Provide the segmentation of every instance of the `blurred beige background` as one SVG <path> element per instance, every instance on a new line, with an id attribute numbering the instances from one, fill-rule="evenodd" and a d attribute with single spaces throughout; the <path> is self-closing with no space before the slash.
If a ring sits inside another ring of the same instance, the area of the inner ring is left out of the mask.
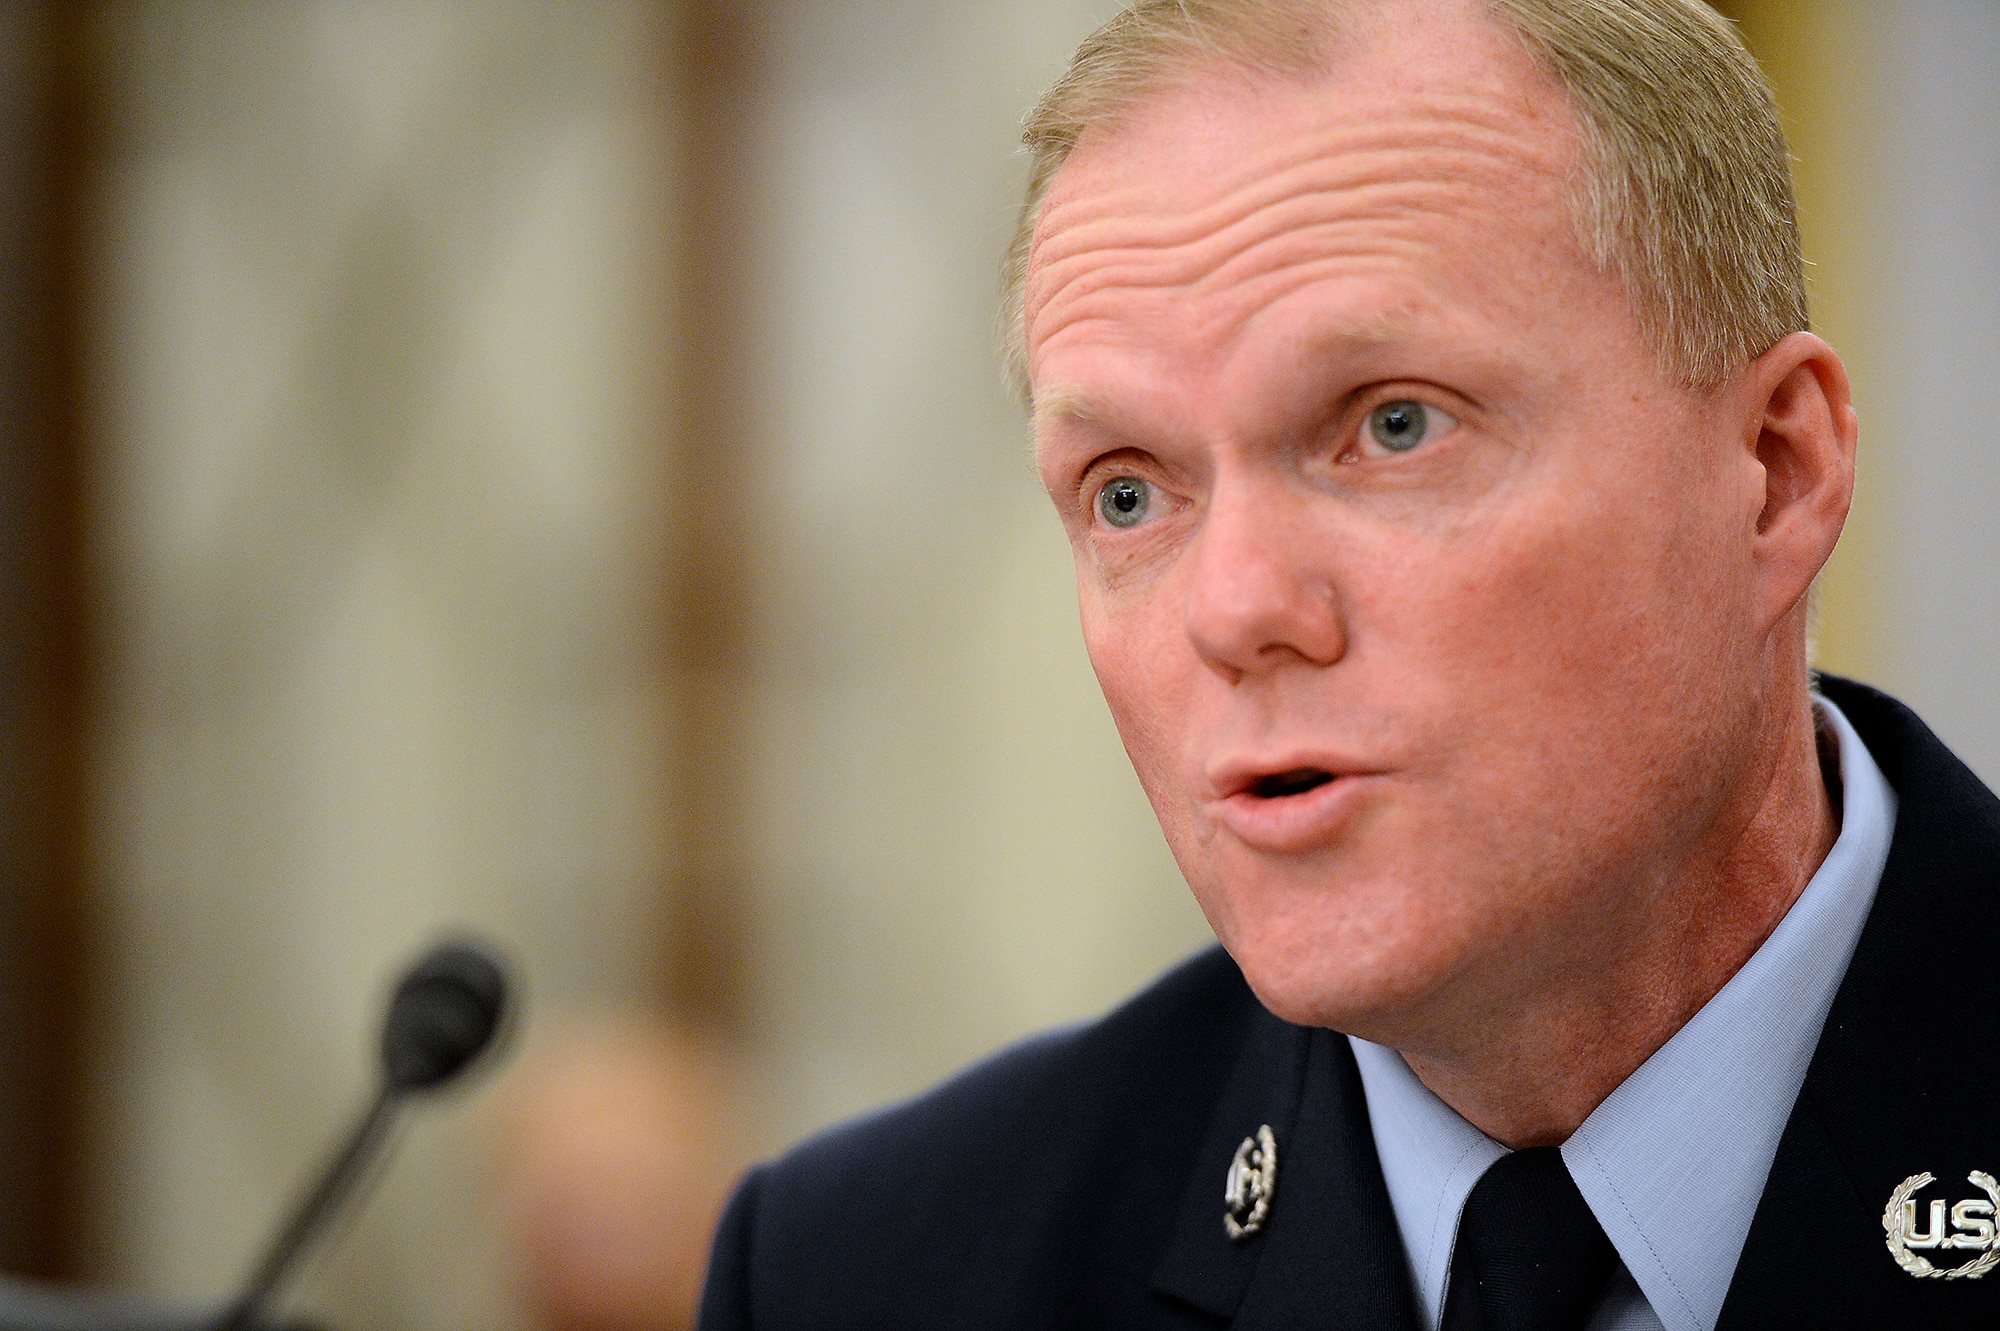
<path id="1" fill-rule="evenodd" d="M 1109 0 L 766 0 L 762 3 L 130 3 L 95 6 L 87 36 L 103 109 L 88 199 L 90 523 L 104 666 L 93 726 L 89 862 L 104 935 L 91 1081 L 85 1246 L 93 1275 L 191 1299 L 223 1295 L 366 1091 L 386 976 L 442 928 L 474 927 L 514 949 L 529 985 L 525 1067 L 630 1012 L 692 1015 L 731 1051 L 745 1148 L 758 1153 L 925 1084 L 1023 1032 L 1096 1013 L 1207 938 L 1118 748 L 1076 634 L 1065 547 L 1027 466 L 1025 427 L 993 364 L 995 273 L 1021 183 L 1017 119 Z M 1987 777 L 2000 781 L 2000 520 L 2000 265 L 1990 221 L 2000 208 L 2000 9 L 1978 0 L 1773 0 L 1729 6 L 1774 74 L 1795 135 L 1817 320 L 1855 370 L 1864 423 L 1863 501 L 1825 589 L 1822 662 L 1900 691 Z M 415 1114 L 376 1196 L 313 1269 L 300 1302 L 337 1327 L 452 1331 L 532 1325 L 502 1225 L 494 1151 L 521 1075 Z"/>
<path id="2" fill-rule="evenodd" d="M 112 102 L 99 238 L 98 486 L 112 625 L 99 836 L 114 917 L 95 1182 L 105 1277 L 196 1299 L 225 1292 L 365 1089 L 384 974 L 440 928 L 470 924 L 516 949 L 530 985 L 527 1059 L 603 1009 L 664 1000 L 657 974 L 676 916 L 662 901 L 689 816 L 731 819 L 741 878 L 691 886 L 744 893 L 746 1137 L 757 1152 L 924 1084 L 1019 1033 L 1097 1011 L 1206 938 L 1102 713 L 1073 625 L 1064 545 L 1027 468 L 1022 417 L 1002 391 L 991 353 L 996 261 L 1020 186 L 1014 124 L 1102 5 L 775 4 L 741 23 L 751 48 L 725 75 L 742 81 L 735 255 L 685 254 L 672 233 L 718 155 L 679 105 L 704 53 L 658 6 L 505 5 L 119 6 L 101 19 Z M 416 1116 L 379 1193 L 315 1272 L 301 1303 L 341 1326 L 460 1328 L 523 1324 L 492 1222 L 491 1110 L 506 1086 Z M 655 589 L 705 536 L 742 594 L 738 671 L 718 688 L 701 642 L 676 652 L 672 600 Z M 733 358 L 675 322 L 695 265 L 731 265 Z M 675 412 L 679 374 L 742 413 L 720 459 Z M 733 807 L 675 797 L 679 780 L 737 789 Z M 732 741 L 683 764 L 678 726 Z"/>
<path id="3" fill-rule="evenodd" d="M 441 929 L 472 926 L 519 951 L 537 1019 L 570 1004 L 638 1000 L 651 985 L 664 803 L 656 781 L 667 694 L 651 607 L 665 471 L 657 415 L 667 316 L 661 267 L 672 169 L 651 18 L 642 6 L 325 4 L 118 6 L 100 14 L 108 115 L 99 243 L 97 498 L 109 626 L 98 833 L 111 948 L 91 1184 L 104 1276 L 167 1294 L 212 1298 L 240 1280 L 284 1205 L 363 1101 L 373 1074 L 373 1035 L 388 973 Z M 473 1103 L 415 1115 L 381 1191 L 320 1272 L 318 1304 L 340 1326 L 501 1326 L 513 1317 L 482 1208 Z"/>

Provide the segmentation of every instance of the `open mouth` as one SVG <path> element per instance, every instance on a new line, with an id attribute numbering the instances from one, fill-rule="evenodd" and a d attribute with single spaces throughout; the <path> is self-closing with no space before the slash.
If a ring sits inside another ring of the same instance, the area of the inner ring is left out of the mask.
<path id="1" fill-rule="evenodd" d="M 1250 793 L 1259 798 L 1273 799 L 1302 794 L 1334 780 L 1334 774 L 1322 768 L 1302 767 L 1262 777 L 1250 787 Z"/>

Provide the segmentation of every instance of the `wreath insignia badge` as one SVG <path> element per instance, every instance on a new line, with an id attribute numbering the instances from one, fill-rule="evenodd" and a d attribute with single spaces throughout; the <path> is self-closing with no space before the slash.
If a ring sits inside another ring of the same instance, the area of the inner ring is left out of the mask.
<path id="1" fill-rule="evenodd" d="M 1882 1217 L 1889 1252 L 1902 1269 L 1917 1279 L 1979 1279 L 2000 1264 L 2000 1234 L 1996 1234 L 1996 1215 L 2000 1215 L 2000 1182 L 1985 1172 L 1974 1170 L 1967 1176 L 1969 1182 L 1986 1194 L 1986 1200 L 1966 1199 L 1949 1206 L 1943 1199 L 1930 1201 L 1925 1220 L 1920 1224 L 1914 1194 L 1936 1180 L 1928 1171 L 1905 1179 L 1892 1193 Z M 1957 1266 L 1939 1267 L 1917 1250 L 1960 1250 L 1978 1254 Z M 1952 1226 L 1947 1232 L 1947 1212 Z"/>
<path id="2" fill-rule="evenodd" d="M 1236 1150 L 1226 1176 L 1224 1227 L 1230 1239 L 1239 1241 L 1259 1232 L 1267 1220 L 1277 1184 L 1277 1145 L 1270 1125 L 1261 1125 L 1254 1137 L 1246 1137 Z"/>

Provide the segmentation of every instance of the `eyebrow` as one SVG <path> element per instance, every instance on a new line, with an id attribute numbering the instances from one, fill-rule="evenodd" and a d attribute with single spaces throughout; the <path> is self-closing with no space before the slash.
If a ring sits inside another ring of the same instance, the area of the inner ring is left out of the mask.
<path id="1" fill-rule="evenodd" d="M 1044 433 L 1077 426 L 1104 447 L 1123 445 L 1142 448 L 1163 427 L 1171 434 L 1173 426 L 1150 416 L 1144 397 L 1127 403 L 1114 394 L 1107 396 L 1084 383 L 1057 381 L 1034 395 L 1030 409 L 1029 455 L 1038 456 Z M 1357 312 L 1298 332 L 1291 347 L 1303 365 L 1345 356 L 1366 359 L 1386 348 L 1424 342 L 1437 331 L 1428 311 L 1393 306 Z M 1471 348 L 1455 344 L 1451 358 L 1471 373 L 1446 376 L 1453 381 L 1489 377 L 1498 363 L 1491 348 Z M 1310 408 L 1317 418 L 1330 411 L 1338 395 L 1329 394 L 1320 405 Z M 1458 382 L 1453 389 L 1475 401 L 1485 396 Z M 1365 372 L 1352 388 L 1375 375 Z"/>
<path id="2" fill-rule="evenodd" d="M 1057 384 L 1034 396 L 1030 422 L 1038 433 L 1043 427 L 1062 422 L 1085 422 L 1095 419 L 1103 413 L 1085 391 L 1074 385 Z"/>
<path id="3" fill-rule="evenodd" d="M 1141 441 L 1149 435 L 1145 416 L 1121 408 L 1117 398 L 1103 396 L 1077 384 L 1059 383 L 1036 395 L 1031 415 L 1030 449 L 1038 455 L 1046 431 L 1062 432 L 1060 427 L 1076 427 L 1097 441 L 1092 447 L 1144 447 Z"/>
<path id="4" fill-rule="evenodd" d="M 1299 340 L 1299 350 L 1308 358 L 1344 348 L 1370 349 L 1412 340 L 1421 332 L 1419 321 L 1401 311 L 1377 311 L 1339 327 L 1310 332 Z M 1116 408 L 1078 384 L 1057 383 L 1034 395 L 1031 407 L 1031 426 L 1036 430 L 1062 423 L 1099 423 L 1120 415 Z"/>

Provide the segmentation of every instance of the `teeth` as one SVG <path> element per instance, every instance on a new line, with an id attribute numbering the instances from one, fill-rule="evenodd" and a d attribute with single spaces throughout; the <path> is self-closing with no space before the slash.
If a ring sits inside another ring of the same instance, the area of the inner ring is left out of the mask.
<path id="1" fill-rule="evenodd" d="M 1262 778 L 1253 788 L 1256 795 L 1266 798 L 1278 798 L 1303 793 L 1331 781 L 1333 777 L 1331 773 L 1319 768 L 1299 768 Z"/>

